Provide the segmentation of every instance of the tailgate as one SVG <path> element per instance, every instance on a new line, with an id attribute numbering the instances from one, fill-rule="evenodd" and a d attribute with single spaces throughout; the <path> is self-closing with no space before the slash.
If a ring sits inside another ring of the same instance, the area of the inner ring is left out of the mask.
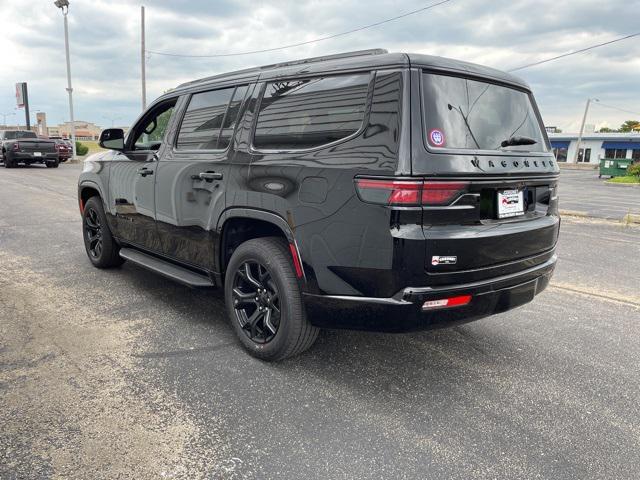
<path id="1" fill-rule="evenodd" d="M 468 282 L 510 273 L 544 262 L 551 256 L 558 237 L 559 221 L 557 214 L 557 177 L 551 176 L 534 179 L 500 178 L 480 180 L 455 180 L 462 187 L 449 204 L 442 206 L 423 206 L 422 226 L 426 241 L 425 271 L 433 276 L 433 284 Z M 504 199 L 503 192 L 508 192 L 520 199 L 522 211 L 500 219 L 499 200 Z M 424 182 L 427 189 L 432 182 L 428 180 Z"/>
<path id="2" fill-rule="evenodd" d="M 21 152 L 33 152 L 52 153 L 56 153 L 55 142 L 35 140 L 29 140 L 22 139 L 18 140 Z"/>

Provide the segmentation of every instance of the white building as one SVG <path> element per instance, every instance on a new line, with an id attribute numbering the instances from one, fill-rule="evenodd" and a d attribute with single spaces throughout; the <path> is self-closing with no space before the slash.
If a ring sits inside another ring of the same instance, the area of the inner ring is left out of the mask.
<path id="1" fill-rule="evenodd" d="M 578 163 L 584 163 L 599 164 L 600 159 L 605 158 L 629 159 L 640 161 L 640 133 L 585 133 L 582 138 L 582 142 L 578 154 Z M 577 145 L 578 134 L 550 133 L 549 136 L 553 150 L 558 162 L 564 162 L 573 163 L 575 156 Z"/>

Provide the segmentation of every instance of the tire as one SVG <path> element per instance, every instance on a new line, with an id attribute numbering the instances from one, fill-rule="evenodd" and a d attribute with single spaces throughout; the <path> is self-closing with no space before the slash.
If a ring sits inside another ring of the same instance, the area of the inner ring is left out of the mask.
<path id="1" fill-rule="evenodd" d="M 122 265 L 125 261 L 119 255 L 120 248 L 110 232 L 100 197 L 93 196 L 85 204 L 82 216 L 83 220 L 82 225 L 85 248 L 90 261 L 96 268 L 109 268 Z"/>
<path id="2" fill-rule="evenodd" d="M 278 361 L 301 353 L 312 346 L 318 335 L 319 329 L 311 325 L 306 317 L 299 284 L 295 274 L 287 244 L 283 239 L 275 237 L 265 237 L 247 241 L 239 246 L 233 254 L 228 265 L 225 277 L 225 299 L 229 316 L 234 330 L 242 345 L 252 356 L 267 361 Z"/>
<path id="3" fill-rule="evenodd" d="M 9 159 L 6 154 L 3 157 L 4 163 L 4 167 L 7 168 L 14 168 L 15 166 L 14 162 Z"/>
<path id="4" fill-rule="evenodd" d="M 59 164 L 59 160 L 56 160 L 52 162 L 45 162 L 46 167 L 49 168 L 58 168 Z"/>

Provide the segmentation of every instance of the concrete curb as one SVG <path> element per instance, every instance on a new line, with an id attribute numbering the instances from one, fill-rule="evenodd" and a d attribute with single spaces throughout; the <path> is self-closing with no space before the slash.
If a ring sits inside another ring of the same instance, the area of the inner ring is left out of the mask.
<path id="1" fill-rule="evenodd" d="M 570 210 L 564 210 L 560 209 L 558 213 L 562 216 L 593 220 L 595 221 L 615 224 L 634 225 L 640 225 L 640 214 L 632 214 L 630 213 L 619 219 L 613 218 L 608 218 L 593 216 L 587 212 Z"/>
<path id="2" fill-rule="evenodd" d="M 588 212 L 569 210 L 564 210 L 560 209 L 558 213 L 562 216 L 569 216 L 585 218 L 599 218 L 597 217 L 592 217 Z"/>
<path id="3" fill-rule="evenodd" d="M 626 224 L 640 224 L 640 215 L 634 214 L 628 214 L 623 217 L 623 222 Z"/>
<path id="4" fill-rule="evenodd" d="M 632 184 L 634 183 L 618 183 L 610 182 L 609 180 L 605 180 L 607 181 L 604 181 L 604 184 L 608 186 L 614 186 L 629 187 L 633 187 L 640 188 L 640 183 Z"/>

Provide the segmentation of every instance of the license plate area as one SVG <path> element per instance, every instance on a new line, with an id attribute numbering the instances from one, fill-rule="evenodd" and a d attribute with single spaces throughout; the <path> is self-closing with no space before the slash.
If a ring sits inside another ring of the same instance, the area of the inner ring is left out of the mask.
<path id="1" fill-rule="evenodd" d="M 509 189 L 507 190 L 501 190 L 497 192 L 497 215 L 498 219 L 509 218 L 524 215 L 525 211 L 524 202 L 524 192 L 520 189 Z"/>
<path id="2" fill-rule="evenodd" d="M 42 153 L 40 152 L 33 152 L 33 156 L 36 157 L 41 157 L 42 155 Z"/>

